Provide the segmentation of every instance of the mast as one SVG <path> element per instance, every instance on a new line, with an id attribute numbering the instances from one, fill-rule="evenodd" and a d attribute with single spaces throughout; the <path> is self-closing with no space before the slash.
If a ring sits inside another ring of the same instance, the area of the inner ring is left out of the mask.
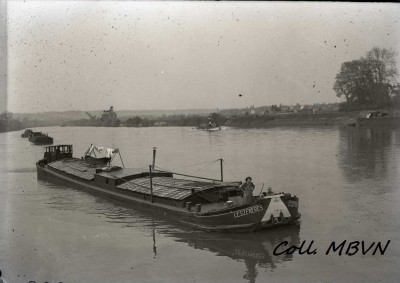
<path id="1" fill-rule="evenodd" d="M 156 149 L 158 148 L 154 147 L 153 148 L 153 157 L 152 168 L 154 171 L 155 165 L 156 153 Z"/>
<path id="2" fill-rule="evenodd" d="M 153 203 L 154 202 L 153 197 L 153 192 L 152 177 L 152 165 L 149 165 L 149 172 L 150 182 L 151 198 L 151 203 Z"/>
<path id="3" fill-rule="evenodd" d="M 223 182 L 223 160 L 221 157 L 220 162 L 221 179 L 221 182 Z"/>

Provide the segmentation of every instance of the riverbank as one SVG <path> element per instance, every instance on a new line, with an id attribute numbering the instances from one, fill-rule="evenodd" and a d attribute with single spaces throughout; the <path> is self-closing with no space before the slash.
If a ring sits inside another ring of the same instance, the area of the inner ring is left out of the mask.
<path id="1" fill-rule="evenodd" d="M 222 126 L 241 128 L 260 128 L 283 127 L 299 127 L 344 126 L 350 125 L 358 123 L 358 118 L 365 118 L 367 114 L 376 110 L 364 110 L 366 111 L 337 112 L 339 111 L 310 113 L 311 112 L 289 113 L 272 113 L 264 115 L 255 114 L 228 115 L 225 113 L 212 113 L 213 120 Z M 190 115 L 176 115 L 153 117 L 141 117 L 137 116 L 129 118 L 121 119 L 120 125 L 106 125 L 97 123 L 93 120 L 85 119 L 64 121 L 52 120 L 31 120 L 25 119 L 21 121 L 18 119 L 0 120 L 0 132 L 16 131 L 28 128 L 32 128 L 46 126 L 69 126 L 116 127 L 120 126 L 131 127 L 159 127 L 172 126 L 177 127 L 184 126 L 196 127 L 203 123 L 207 123 L 209 115 L 198 115 L 192 114 Z M 387 113 L 389 117 L 395 116 L 395 110 L 385 109 L 378 110 L 383 113 Z"/>
<path id="2" fill-rule="evenodd" d="M 343 113 L 336 112 L 332 113 L 310 114 L 297 113 L 281 114 L 259 116 L 255 115 L 248 115 L 233 117 L 228 120 L 225 124 L 225 126 L 244 128 L 267 128 L 271 127 L 294 126 L 336 126 L 347 125 L 353 123 L 355 123 L 360 114 L 359 112 Z"/>
<path id="3" fill-rule="evenodd" d="M 24 129 L 25 127 L 20 121 L 15 119 L 10 119 L 12 120 L 0 120 L 0 134 L 1 132 L 5 132 L 18 131 Z"/>

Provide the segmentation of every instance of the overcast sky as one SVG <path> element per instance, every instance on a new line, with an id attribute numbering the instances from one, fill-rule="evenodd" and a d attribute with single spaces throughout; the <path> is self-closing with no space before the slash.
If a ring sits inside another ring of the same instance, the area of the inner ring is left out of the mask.
<path id="1" fill-rule="evenodd" d="M 331 3 L 211 2 L 116 2 L 94 1 L 38 2 L 8 1 L 8 110 L 14 112 L 29 112 L 108 109 L 112 104 L 116 110 L 129 110 L 209 108 L 232 108 L 278 104 L 307 104 L 340 101 L 332 89 L 335 77 L 343 62 L 358 59 L 375 46 L 399 51 L 400 25 L 400 6 L 396 4 Z"/>

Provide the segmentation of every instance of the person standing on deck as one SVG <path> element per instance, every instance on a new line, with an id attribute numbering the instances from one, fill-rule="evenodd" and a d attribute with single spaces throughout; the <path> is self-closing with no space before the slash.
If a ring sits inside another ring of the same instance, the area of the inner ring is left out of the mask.
<path id="1" fill-rule="evenodd" d="M 245 183 L 242 183 L 239 187 L 243 192 L 243 204 L 248 204 L 253 202 L 253 193 L 255 186 L 251 181 L 252 181 L 252 177 L 248 177 L 245 179 Z"/>

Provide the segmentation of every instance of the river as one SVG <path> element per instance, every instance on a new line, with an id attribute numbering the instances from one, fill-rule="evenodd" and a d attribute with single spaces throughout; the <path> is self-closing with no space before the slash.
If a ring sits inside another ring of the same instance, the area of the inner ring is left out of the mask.
<path id="1" fill-rule="evenodd" d="M 195 231 L 159 216 L 139 211 L 133 207 L 68 187 L 37 179 L 35 162 L 43 156 L 43 147 L 33 145 L 18 132 L 0 133 L 0 154 L 3 160 L 0 165 L 0 268 L 6 282 L 175 282 L 398 282 L 400 261 L 400 205 L 400 130 L 391 128 L 339 127 L 304 128 L 244 129 L 225 128 L 221 131 L 209 133 L 186 127 L 147 128 L 49 127 L 39 129 L 54 137 L 54 144 L 74 144 L 74 156 L 80 157 L 91 143 L 120 149 L 125 167 L 146 168 L 151 164 L 153 146 L 157 147 L 156 166 L 180 172 L 215 178 L 220 178 L 219 158 L 224 158 L 224 179 L 237 181 L 251 175 L 256 186 L 256 194 L 270 186 L 274 192 L 289 192 L 300 197 L 301 226 L 241 234 L 224 234 Z M 372 249 L 365 256 L 360 251 L 351 256 L 333 251 L 326 256 L 326 251 L 333 240 L 338 244 L 344 241 L 363 241 L 368 246 L 373 242 L 390 243 L 385 252 L 372 255 Z M 274 248 L 284 241 L 298 246 L 305 240 L 307 246 L 313 241 L 313 249 L 317 249 L 316 255 L 287 254 L 273 255 Z M 118 155 L 113 164 L 122 165 Z"/>

